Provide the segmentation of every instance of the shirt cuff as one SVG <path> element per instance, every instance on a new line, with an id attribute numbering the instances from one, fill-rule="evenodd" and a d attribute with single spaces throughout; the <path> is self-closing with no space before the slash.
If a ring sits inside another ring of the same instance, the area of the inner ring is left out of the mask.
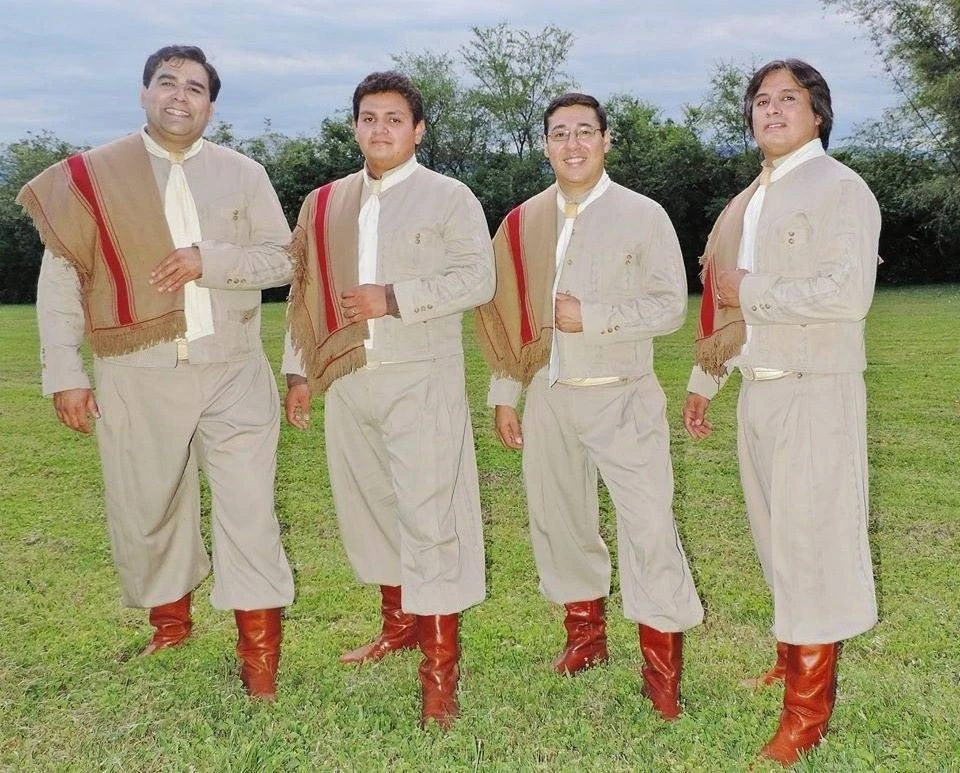
<path id="1" fill-rule="evenodd" d="M 487 401 L 487 406 L 494 407 L 501 404 L 515 408 L 519 400 L 522 390 L 522 384 L 518 381 L 504 377 L 492 377 L 489 386 Z"/>
<path id="2" fill-rule="evenodd" d="M 729 377 L 729 372 L 722 376 L 716 377 L 708 373 L 699 365 L 694 364 L 687 385 L 687 391 L 693 393 L 698 394 L 712 400 L 720 390 Z"/>
<path id="3" fill-rule="evenodd" d="M 288 330 L 285 334 L 283 359 L 280 373 L 306 376 L 305 368 L 300 353 L 295 351 L 292 342 L 291 334 Z"/>

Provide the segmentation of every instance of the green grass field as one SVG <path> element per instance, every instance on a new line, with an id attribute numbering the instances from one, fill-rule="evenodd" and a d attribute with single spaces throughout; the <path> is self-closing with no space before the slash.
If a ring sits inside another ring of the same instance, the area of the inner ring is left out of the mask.
<path id="1" fill-rule="evenodd" d="M 683 434 L 678 418 L 690 361 L 691 326 L 657 343 L 657 369 L 670 403 L 678 523 L 707 613 L 705 624 L 688 634 L 683 685 L 685 713 L 676 724 L 661 723 L 641 696 L 636 628 L 622 618 L 616 578 L 609 607 L 611 662 L 572 679 L 556 677 L 548 664 L 563 643 L 561 610 L 540 598 L 527 533 L 518 456 L 499 447 L 485 406 L 486 372 L 468 333 L 469 388 L 474 414 L 487 547 L 488 600 L 464 615 L 462 626 L 461 720 L 450 733 L 418 730 L 418 654 L 410 651 L 361 669 L 341 667 L 336 656 L 377 631 L 378 594 L 354 582 L 339 542 L 325 470 L 321 410 L 315 406 L 312 431 L 302 433 L 283 427 L 276 501 L 297 583 L 297 600 L 287 613 L 277 704 L 253 704 L 244 697 L 237 673 L 232 615 L 210 608 L 207 581 L 195 596 L 195 636 L 186 646 L 146 659 L 130 658 L 149 637 L 144 611 L 121 609 L 107 538 L 95 441 L 58 426 L 48 400 L 40 398 L 36 330 L 33 307 L 0 307 L 0 605 L 0 768 L 7 770 L 139 770 L 258 771 L 301 770 L 642 770 L 772 770 L 754 756 L 777 724 L 780 690 L 752 693 L 737 686 L 739 678 L 765 670 L 771 660 L 770 605 L 747 528 L 736 472 L 734 418 L 736 383 L 730 383 L 712 407 L 715 435 L 697 446 Z M 871 537 L 882 616 L 878 627 L 844 647 L 832 733 L 800 771 L 960 771 L 960 484 L 960 286 L 879 291 L 868 323 Z M 280 365 L 282 306 L 266 307 L 263 337 L 272 363 Z M 603 528 L 612 546 L 613 514 L 606 502 Z"/>

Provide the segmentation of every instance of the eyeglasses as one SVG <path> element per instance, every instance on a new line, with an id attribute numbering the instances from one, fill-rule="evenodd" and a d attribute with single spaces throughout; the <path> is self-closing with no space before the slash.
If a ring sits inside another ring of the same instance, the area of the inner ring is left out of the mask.
<path id="1" fill-rule="evenodd" d="M 584 125 L 578 127 L 572 131 L 566 128 L 558 128 L 548 133 L 547 136 L 548 141 L 560 144 L 567 142 L 572 134 L 578 142 L 587 142 L 593 139 L 598 133 L 602 133 L 602 129 L 598 127 Z"/>

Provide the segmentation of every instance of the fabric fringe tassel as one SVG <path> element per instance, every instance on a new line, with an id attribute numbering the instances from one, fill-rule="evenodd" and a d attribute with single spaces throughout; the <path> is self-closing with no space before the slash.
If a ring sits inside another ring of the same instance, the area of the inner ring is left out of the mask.
<path id="1" fill-rule="evenodd" d="M 519 361 L 514 357 L 507 334 L 502 325 L 493 314 L 477 309 L 475 329 L 482 353 L 493 375 L 508 377 L 528 386 L 535 374 L 549 362 L 552 338 L 552 327 L 541 328 L 539 339 L 521 347 Z"/>
<path id="2" fill-rule="evenodd" d="M 90 279 L 89 273 L 70 252 L 54 231 L 44 215 L 38 199 L 29 186 L 24 186 L 17 195 L 15 201 L 30 218 L 38 234 L 42 244 L 53 254 L 68 261 L 76 270 L 81 284 L 82 292 L 87 287 Z"/>
<path id="3" fill-rule="evenodd" d="M 287 324 L 290 332 L 294 350 L 302 359 L 311 393 L 315 395 L 323 393 L 335 380 L 356 370 L 366 364 L 366 356 L 363 344 L 363 325 L 352 324 L 333 332 L 321 343 L 317 342 L 316 335 L 305 300 L 306 286 L 306 249 L 298 250 L 296 237 L 290 249 L 295 261 L 294 278 L 289 296 Z"/>
<path id="4" fill-rule="evenodd" d="M 183 311 L 175 311 L 159 318 L 121 327 L 90 331 L 90 343 L 92 352 L 99 357 L 108 357 L 124 355 L 181 337 L 186 334 L 186 319 Z"/>
<path id="5" fill-rule="evenodd" d="M 694 344 L 694 352 L 695 362 L 706 372 L 718 378 L 727 373 L 726 362 L 741 351 L 746 339 L 744 321 L 733 321 L 707 337 L 696 340 Z"/>

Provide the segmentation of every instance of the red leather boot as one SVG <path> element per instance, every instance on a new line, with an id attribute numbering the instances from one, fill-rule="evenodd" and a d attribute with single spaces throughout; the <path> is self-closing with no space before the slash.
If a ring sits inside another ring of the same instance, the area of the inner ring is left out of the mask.
<path id="1" fill-rule="evenodd" d="M 756 689 L 783 682 L 786 674 L 787 644 L 778 641 L 776 645 L 776 651 L 777 655 L 775 663 L 769 670 L 759 677 L 753 677 L 745 679 L 740 682 L 741 686 L 747 688 Z"/>
<path id="2" fill-rule="evenodd" d="M 273 701 L 276 697 L 276 677 L 280 655 L 280 648 L 282 636 L 280 608 L 248 610 L 235 610 L 235 618 L 238 631 L 237 654 L 242 662 L 240 675 L 248 694 L 253 698 Z"/>
<path id="3" fill-rule="evenodd" d="M 378 661 L 390 653 L 399 650 L 416 648 L 418 641 L 416 616 L 404 613 L 401 607 L 401 587 L 380 585 L 382 600 L 381 606 L 382 626 L 381 633 L 372 641 L 340 656 L 340 662 L 346 664 L 357 664 Z"/>
<path id="4" fill-rule="evenodd" d="M 680 685 L 682 666 L 683 632 L 663 632 L 640 623 L 638 627 L 640 647 L 645 663 L 642 671 L 643 679 L 642 694 L 649 699 L 658 713 L 666 720 L 676 720 L 681 713 L 680 696 Z"/>
<path id="5" fill-rule="evenodd" d="M 419 671 L 422 693 L 421 727 L 425 727 L 432 720 L 445 729 L 449 729 L 460 714 L 456 697 L 459 675 L 458 613 L 445 615 L 417 616 L 420 646 L 423 656 Z"/>
<path id="6" fill-rule="evenodd" d="M 585 669 L 607 661 L 608 657 L 605 621 L 604 598 L 594 600 L 564 604 L 566 612 L 564 623 L 567 634 L 566 648 L 553 662 L 553 668 L 559 675 L 573 675 Z"/>
<path id="7" fill-rule="evenodd" d="M 182 643 L 190 636 L 192 629 L 192 624 L 190 612 L 191 606 L 191 592 L 172 602 L 151 608 L 149 614 L 149 622 L 155 628 L 154 633 L 150 641 L 138 655 L 142 656 L 148 656 L 159 650 L 176 646 Z"/>
<path id="8" fill-rule="evenodd" d="M 825 734 L 835 704 L 837 664 L 841 643 L 816 645 L 788 645 L 787 664 L 783 707 L 778 728 L 771 740 L 762 748 L 761 755 L 788 767 L 796 762 L 802 753 L 817 746 Z"/>

